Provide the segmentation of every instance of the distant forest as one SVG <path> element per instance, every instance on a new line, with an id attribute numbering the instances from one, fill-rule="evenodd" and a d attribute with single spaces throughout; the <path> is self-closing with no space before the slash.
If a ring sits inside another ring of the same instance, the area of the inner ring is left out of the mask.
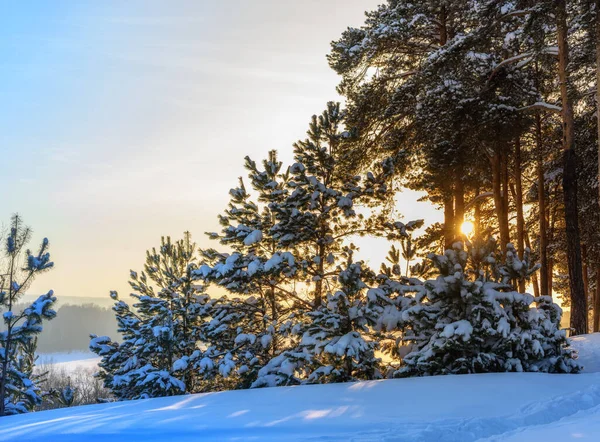
<path id="1" fill-rule="evenodd" d="M 81 305 L 64 304 L 58 308 L 56 318 L 44 324 L 44 332 L 38 336 L 37 353 L 69 352 L 74 351 L 89 351 L 89 337 L 90 333 L 115 337 L 117 328 L 114 313 L 108 308 L 89 303 Z"/>

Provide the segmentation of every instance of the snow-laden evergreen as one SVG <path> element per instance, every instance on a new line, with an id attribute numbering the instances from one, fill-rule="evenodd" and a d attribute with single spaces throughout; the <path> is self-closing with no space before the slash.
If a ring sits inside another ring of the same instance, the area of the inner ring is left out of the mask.
<path id="1" fill-rule="evenodd" d="M 530 264 L 528 255 L 521 261 L 510 246 L 507 262 L 503 263 L 496 262 L 496 242 L 491 241 L 467 243 L 465 248 L 459 243 L 442 255 L 431 256 L 439 275 L 436 279 L 427 281 L 414 291 L 414 296 L 402 299 L 403 307 L 398 321 L 403 332 L 402 341 L 410 345 L 410 352 L 403 358 L 401 366 L 396 375 L 405 376 L 512 371 L 576 372 L 580 369 L 567 345 L 565 331 L 560 329 L 561 309 L 547 297 L 534 297 L 526 293 L 516 292 L 513 283 L 517 279 L 527 277 L 538 268 Z"/>
<path id="2" fill-rule="evenodd" d="M 56 313 L 52 308 L 56 300 L 52 291 L 42 295 L 30 305 L 19 311 L 15 311 L 16 304 L 37 275 L 54 267 L 48 251 L 49 242 L 44 237 L 37 254 L 25 249 L 31 237 L 31 228 L 24 226 L 20 216 L 14 215 L 4 245 L 4 253 L 0 261 L 0 306 L 3 311 L 3 326 L 0 332 L 0 416 L 16 414 L 32 411 L 34 407 L 40 405 L 42 400 L 42 391 L 39 384 L 39 377 L 34 374 L 36 343 L 36 336 L 42 332 L 42 323 L 55 317 Z"/>
<path id="3" fill-rule="evenodd" d="M 119 343 L 105 336 L 100 337 L 92 335 L 90 349 L 101 357 L 99 376 L 118 399 L 128 399 L 174 395 L 199 391 L 202 384 L 201 379 L 192 364 L 201 354 L 198 344 L 203 341 L 202 328 L 209 304 L 209 298 L 204 292 L 204 286 L 193 280 L 192 274 L 197 268 L 197 253 L 195 244 L 191 242 L 190 236 L 187 232 L 184 239 L 173 243 L 169 237 L 162 238 L 160 248 L 148 251 L 144 270 L 140 274 L 131 270 L 129 283 L 134 291 L 131 295 L 136 301 L 131 306 L 119 299 L 117 292 L 111 292 L 111 297 L 116 301 L 114 309 L 122 339 Z"/>
<path id="4" fill-rule="evenodd" d="M 275 151 L 271 151 L 260 167 L 247 156 L 245 164 L 251 186 L 251 193 L 247 189 L 242 178 L 237 188 L 231 189 L 229 207 L 219 219 L 223 228 L 221 233 L 209 233 L 210 238 L 219 241 L 222 247 L 227 247 L 229 251 L 206 250 L 202 253 L 206 263 L 193 273 L 201 281 L 212 282 L 228 290 L 232 295 L 213 301 L 210 321 L 205 325 L 206 349 L 201 360 L 196 361 L 195 368 L 212 381 L 213 388 L 247 388 L 256 378 L 258 370 L 288 344 L 286 328 L 295 309 L 307 309 L 308 303 L 295 292 L 294 284 L 297 271 L 295 257 L 288 251 L 281 251 L 278 247 L 278 240 L 272 236 L 273 225 L 277 222 L 273 208 L 282 205 L 288 194 L 287 186 L 289 174 L 278 159 Z"/>

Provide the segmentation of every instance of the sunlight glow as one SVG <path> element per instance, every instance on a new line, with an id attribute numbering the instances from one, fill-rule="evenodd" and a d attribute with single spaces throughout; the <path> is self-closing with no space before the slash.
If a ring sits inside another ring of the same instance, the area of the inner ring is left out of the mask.
<path id="1" fill-rule="evenodd" d="M 474 225 L 473 223 L 469 221 L 466 221 L 462 223 L 461 227 L 461 231 L 464 235 L 469 236 L 471 236 L 473 233 L 475 229 Z"/>

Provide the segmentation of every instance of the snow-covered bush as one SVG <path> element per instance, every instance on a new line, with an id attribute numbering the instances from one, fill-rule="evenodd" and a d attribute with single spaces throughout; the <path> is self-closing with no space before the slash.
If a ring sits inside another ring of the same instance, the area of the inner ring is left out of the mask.
<path id="1" fill-rule="evenodd" d="M 33 372 L 35 363 L 36 337 L 42 330 L 42 321 L 54 318 L 56 314 L 52 307 L 56 300 L 52 291 L 40 297 L 29 306 L 21 311 L 15 311 L 15 305 L 37 275 L 53 267 L 48 250 L 48 239 L 43 240 L 38 252 L 34 254 L 25 248 L 31 237 L 31 229 L 24 226 L 20 217 L 16 214 L 12 219 L 10 230 L 5 240 L 4 254 L 0 260 L 0 307 L 3 311 L 3 325 L 0 332 L 0 416 L 24 413 L 32 410 L 43 402 L 38 378 Z"/>
<path id="2" fill-rule="evenodd" d="M 411 351 L 403 358 L 402 365 L 395 375 L 404 376 L 514 371 L 567 372 L 578 372 L 580 368 L 573 358 L 571 351 L 566 349 L 567 341 L 565 331 L 559 329 L 561 310 L 549 297 L 537 297 L 515 291 L 514 280 L 527 277 L 538 268 L 531 265 L 528 253 L 521 261 L 511 246 L 508 250 L 506 263 L 498 263 L 495 258 L 496 243 L 491 241 L 467 243 L 465 249 L 460 242 L 442 255 L 430 256 L 440 275 L 436 279 L 427 281 L 411 295 L 403 298 L 398 323 L 403 333 L 403 341 L 411 346 Z"/>

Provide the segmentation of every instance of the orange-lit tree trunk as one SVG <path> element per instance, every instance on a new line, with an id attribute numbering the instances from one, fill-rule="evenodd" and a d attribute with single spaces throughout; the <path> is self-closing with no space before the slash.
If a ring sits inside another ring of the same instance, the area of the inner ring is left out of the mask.
<path id="1" fill-rule="evenodd" d="M 507 196 L 504 187 L 505 180 L 504 177 L 503 155 L 498 152 L 496 152 L 491 158 L 493 195 L 498 222 L 502 254 L 505 254 L 507 245 L 510 241 L 508 218 L 508 211 L 505 203 L 507 200 Z"/>
<path id="2" fill-rule="evenodd" d="M 572 102 L 570 96 L 568 65 L 569 61 L 568 29 L 567 21 L 566 0 L 556 0 L 557 35 L 559 54 L 559 76 L 562 107 L 563 139 L 563 184 L 567 250 L 567 255 L 571 301 L 571 328 L 574 335 L 587 333 L 587 302 L 583 282 L 580 235 L 578 221 L 578 205 L 576 165 L 577 161 L 574 143 L 574 123 Z"/>
<path id="3" fill-rule="evenodd" d="M 448 188 L 450 186 L 445 186 L 447 187 L 444 191 L 443 199 L 444 213 L 444 243 L 445 249 L 451 249 L 454 237 L 454 209 L 452 189 Z"/>
<path id="4" fill-rule="evenodd" d="M 524 254 L 525 233 L 524 226 L 523 199 L 522 184 L 521 148 L 519 137 L 518 136 L 515 142 L 514 161 L 515 165 L 514 169 L 516 193 L 515 194 L 515 200 L 517 215 L 517 248 L 520 260 L 522 259 Z M 523 280 L 519 282 L 518 288 L 522 294 L 525 290 L 525 281 Z"/>
<path id="5" fill-rule="evenodd" d="M 463 178 L 463 170 L 462 166 L 458 166 L 456 172 L 455 180 L 454 185 L 454 234 L 455 238 L 460 238 L 462 235 L 461 229 L 464 221 L 465 207 L 465 200 Z"/>
<path id="6" fill-rule="evenodd" d="M 548 246 L 547 220 L 546 215 L 546 197 L 545 186 L 544 167 L 542 133 L 541 118 L 537 113 L 535 120 L 535 133 L 537 156 L 536 166 L 538 191 L 539 228 L 540 234 L 540 281 L 541 279 L 540 292 L 540 296 L 547 296 L 551 294 L 548 282 L 549 278 L 548 273 L 548 256 L 547 252 Z"/>

